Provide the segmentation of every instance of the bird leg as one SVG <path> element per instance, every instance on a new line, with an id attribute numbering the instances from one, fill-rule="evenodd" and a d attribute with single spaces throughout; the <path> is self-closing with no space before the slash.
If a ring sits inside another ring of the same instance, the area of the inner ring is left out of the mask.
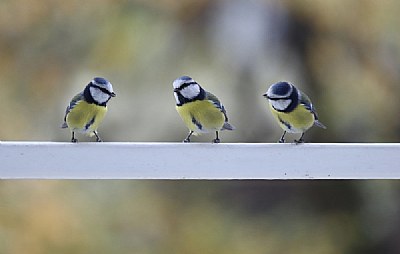
<path id="1" fill-rule="evenodd" d="M 294 140 L 296 144 L 304 143 L 304 141 L 303 137 L 305 133 L 303 132 L 300 138 L 301 139 L 295 140 Z"/>
<path id="2" fill-rule="evenodd" d="M 98 142 L 102 142 L 102 140 L 98 134 L 97 131 L 93 131 L 93 132 L 96 137 L 96 141 Z"/>
<path id="3" fill-rule="evenodd" d="M 189 133 L 187 137 L 182 141 L 185 143 L 190 143 L 190 138 L 193 133 L 193 131 L 189 131 Z"/>
<path id="4" fill-rule="evenodd" d="M 218 136 L 218 131 L 216 131 L 216 138 L 212 140 L 214 141 L 211 142 L 216 143 L 220 143 L 220 140 Z"/>
<path id="5" fill-rule="evenodd" d="M 72 132 L 72 136 L 71 141 L 72 143 L 76 143 L 79 141 L 75 138 L 75 134 L 76 133 Z"/>
<path id="6" fill-rule="evenodd" d="M 281 137 L 278 141 L 278 143 L 285 143 L 285 141 L 284 136 L 285 138 L 286 131 L 284 131 Z"/>

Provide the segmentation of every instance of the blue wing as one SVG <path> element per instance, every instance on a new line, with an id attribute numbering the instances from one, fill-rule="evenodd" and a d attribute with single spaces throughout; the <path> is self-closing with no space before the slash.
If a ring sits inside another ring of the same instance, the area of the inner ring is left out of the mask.
<path id="1" fill-rule="evenodd" d="M 68 124 L 66 122 L 66 118 L 69 112 L 76 106 L 78 102 L 84 99 L 83 92 L 81 92 L 72 98 L 69 105 L 67 106 L 64 118 L 64 122 L 61 127 L 62 128 L 68 128 Z"/>
<path id="2" fill-rule="evenodd" d="M 214 105 L 217 108 L 223 113 L 225 120 L 225 122 L 222 128 L 224 130 L 234 130 L 235 128 L 234 126 L 229 123 L 228 124 L 228 119 L 227 114 L 225 108 L 216 96 L 209 92 L 206 92 L 206 98 L 204 99 L 211 101 Z"/>
<path id="3" fill-rule="evenodd" d="M 224 107 L 217 97 L 211 93 L 210 92 L 206 92 L 206 100 L 208 100 L 212 102 L 216 108 L 217 108 L 223 113 L 225 117 L 225 121 L 227 122 L 228 120 L 225 108 Z"/>
<path id="4" fill-rule="evenodd" d="M 314 115 L 314 120 L 315 118 L 314 124 L 318 126 L 319 127 L 326 129 L 326 126 L 319 121 L 318 115 L 315 108 L 314 107 L 311 101 L 307 95 L 301 92 L 300 95 L 299 101 L 301 105 L 302 105 Z"/>

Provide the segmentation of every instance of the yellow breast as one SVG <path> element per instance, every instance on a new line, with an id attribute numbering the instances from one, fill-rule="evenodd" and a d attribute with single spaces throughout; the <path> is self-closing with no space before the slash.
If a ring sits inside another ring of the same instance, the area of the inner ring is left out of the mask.
<path id="1" fill-rule="evenodd" d="M 304 132 L 312 126 L 313 126 L 315 119 L 313 114 L 302 105 L 297 106 L 293 111 L 287 113 L 276 111 L 270 104 L 270 109 L 273 115 L 281 127 L 283 129 L 288 132 L 293 133 L 300 133 Z"/>
<path id="2" fill-rule="evenodd" d="M 90 134 L 97 129 L 99 125 L 102 121 L 107 111 L 107 107 L 101 106 L 94 104 L 90 104 L 84 101 L 79 101 L 75 107 L 66 115 L 66 121 L 69 127 L 72 131 L 76 131 L 88 134 Z"/>
<path id="3" fill-rule="evenodd" d="M 204 133 L 212 131 L 220 131 L 225 121 L 225 117 L 223 113 L 217 108 L 215 106 L 212 102 L 205 100 L 204 101 L 198 100 L 199 101 L 190 102 L 185 104 L 181 106 L 176 106 L 176 109 L 184 122 L 190 130 L 199 133 Z"/>

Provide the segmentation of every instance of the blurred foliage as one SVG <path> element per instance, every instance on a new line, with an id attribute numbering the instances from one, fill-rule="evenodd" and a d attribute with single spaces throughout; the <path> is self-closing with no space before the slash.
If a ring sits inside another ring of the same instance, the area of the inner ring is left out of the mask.
<path id="1" fill-rule="evenodd" d="M 313 142 L 398 142 L 400 135 L 399 64 L 400 58 L 400 1 L 289 0 L 280 1 L 206 0 L 119 1 L 115 0 L 64 1 L 50 0 L 1 0 L 0 5 L 0 99 L 1 115 L 0 140 L 69 141 L 70 132 L 59 129 L 67 102 L 95 76 L 104 76 L 112 82 L 117 96 L 109 103 L 109 112 L 99 131 L 105 141 L 181 141 L 187 132 L 174 108 L 172 81 L 180 75 L 190 75 L 204 87 L 217 95 L 225 105 L 232 123 L 237 127 L 237 131 L 221 133 L 222 142 L 275 142 L 282 133 L 267 110 L 267 104 L 262 95 L 271 83 L 281 80 L 292 81 L 311 97 L 327 130 L 313 128 L 306 135 L 306 140 Z M 395 181 L 216 181 L 0 181 L 0 253 L 294 253 L 400 253 L 399 234 L 400 187 Z M 208 143 L 212 137 L 205 135 L 195 140 Z"/>
<path id="2" fill-rule="evenodd" d="M 338 181 L 136 181 L 19 181 L 1 181 L 0 188 L 0 253 L 7 253 L 172 253 L 393 253 L 398 253 L 400 246 L 398 241 L 399 229 L 399 185 L 392 181 L 376 181 L 358 182 Z"/>
<path id="3" fill-rule="evenodd" d="M 320 119 L 329 127 L 326 131 L 315 128 L 307 133 L 306 140 L 322 142 L 397 142 L 399 138 L 399 101 L 395 98 L 399 93 L 400 33 L 397 28 L 399 4 L 395 1 L 265 1 L 258 0 L 208 1 L 118 1 L 106 0 L 81 2 L 5 0 L 0 3 L 0 47 L 2 54 L 0 61 L 1 102 L 2 112 L 0 119 L 3 124 L 0 133 L 0 140 L 51 140 L 64 141 L 69 139 L 68 131 L 58 129 L 65 108 L 71 97 L 80 91 L 95 76 L 104 76 L 110 80 L 119 96 L 110 102 L 109 114 L 99 130 L 107 141 L 181 141 L 187 132 L 175 110 L 171 83 L 177 77 L 185 74 L 193 77 L 207 89 L 218 95 L 225 105 L 232 123 L 237 126 L 237 132 L 223 132 L 222 137 L 224 142 L 276 142 L 281 131 L 268 112 L 265 99 L 261 96 L 271 83 L 281 80 L 290 80 L 311 96 L 320 114 Z M 199 141 L 207 141 L 211 138 L 204 135 Z"/>

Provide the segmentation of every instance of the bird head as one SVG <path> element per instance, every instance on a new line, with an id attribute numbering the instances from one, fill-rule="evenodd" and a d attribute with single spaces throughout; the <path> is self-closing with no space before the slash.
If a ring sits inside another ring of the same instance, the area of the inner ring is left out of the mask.
<path id="1" fill-rule="evenodd" d="M 291 84 L 290 83 L 285 81 L 281 81 L 270 86 L 266 93 L 262 95 L 267 98 L 274 109 L 281 111 L 283 111 L 287 109 L 291 103 L 293 98 L 293 93 L 297 92 L 296 88 Z"/>
<path id="2" fill-rule="evenodd" d="M 90 93 L 94 100 L 99 104 L 103 104 L 108 102 L 111 98 L 111 97 L 115 97 L 116 95 L 113 90 L 112 84 L 107 80 L 103 78 L 99 77 L 95 77 L 88 85 L 89 87 Z"/>
<path id="3" fill-rule="evenodd" d="M 194 99 L 199 96 L 199 95 L 202 91 L 202 89 L 199 84 L 190 77 L 187 76 L 183 76 L 178 78 L 173 82 L 174 94 L 176 101 L 177 104 L 182 104 L 184 100 L 185 101 L 189 101 Z"/>

